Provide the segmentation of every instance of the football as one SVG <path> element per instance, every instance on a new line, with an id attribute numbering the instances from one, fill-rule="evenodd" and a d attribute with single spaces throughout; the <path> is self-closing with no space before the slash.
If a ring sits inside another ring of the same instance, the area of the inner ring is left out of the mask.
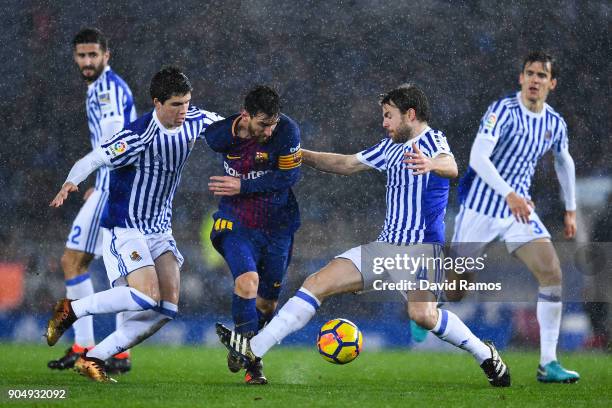
<path id="1" fill-rule="evenodd" d="M 362 333 L 355 324 L 348 320 L 340 318 L 336 318 L 329 321 L 322 326 L 317 337 L 317 348 L 322 357 L 327 361 L 336 364 L 345 364 L 352 361 L 361 353 L 362 347 Z"/>

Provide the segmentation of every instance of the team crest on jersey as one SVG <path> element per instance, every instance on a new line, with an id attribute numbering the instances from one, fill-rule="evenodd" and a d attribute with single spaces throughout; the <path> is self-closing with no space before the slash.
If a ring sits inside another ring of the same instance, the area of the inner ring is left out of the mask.
<path id="1" fill-rule="evenodd" d="M 268 161 L 269 157 L 268 153 L 266 152 L 256 152 L 255 157 L 255 162 L 258 163 L 263 163 Z"/>
<path id="2" fill-rule="evenodd" d="M 133 251 L 130 255 L 130 259 L 135 262 L 138 262 L 142 260 L 142 258 L 137 251 Z"/>
<path id="3" fill-rule="evenodd" d="M 108 147 L 108 151 L 112 157 L 116 157 L 120 155 L 126 151 L 127 149 L 127 143 L 124 141 L 118 141 Z"/>
<path id="4" fill-rule="evenodd" d="M 490 129 L 492 129 L 495 125 L 497 121 L 497 117 L 495 113 L 490 113 L 487 117 L 485 121 L 485 128 Z"/>
<path id="5" fill-rule="evenodd" d="M 102 105 L 109 104 L 111 103 L 110 96 L 110 92 L 103 92 L 105 93 L 100 93 L 98 96 L 98 102 Z"/>

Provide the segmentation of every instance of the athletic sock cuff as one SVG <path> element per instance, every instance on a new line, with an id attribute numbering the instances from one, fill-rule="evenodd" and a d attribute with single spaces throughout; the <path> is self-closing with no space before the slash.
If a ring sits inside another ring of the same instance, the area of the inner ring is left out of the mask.
<path id="1" fill-rule="evenodd" d="M 321 303 L 311 292 L 306 289 L 302 287 L 296 292 L 295 297 L 297 297 L 303 300 L 309 304 L 316 310 L 320 307 Z"/>

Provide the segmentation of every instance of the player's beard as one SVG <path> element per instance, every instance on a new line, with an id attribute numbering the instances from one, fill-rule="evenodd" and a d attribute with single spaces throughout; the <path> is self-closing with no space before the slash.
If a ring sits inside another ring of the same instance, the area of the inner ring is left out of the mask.
<path id="1" fill-rule="evenodd" d="M 250 122 L 248 125 L 248 130 L 250 137 L 254 137 L 257 139 L 258 143 L 262 144 L 266 143 L 269 139 L 269 137 L 265 135 L 266 134 L 262 132 L 258 134 Z"/>
<path id="2" fill-rule="evenodd" d="M 93 65 L 89 65 L 84 67 L 80 69 L 81 75 L 84 80 L 89 83 L 91 83 L 98 79 L 98 78 L 102 73 L 105 67 L 103 62 L 97 66 Z M 87 69 L 93 70 L 93 75 L 89 76 L 85 75 L 83 71 Z"/>
<path id="3" fill-rule="evenodd" d="M 413 129 L 408 126 L 404 124 L 400 124 L 397 130 L 393 133 L 391 133 L 391 138 L 394 143 L 404 143 L 413 138 L 414 134 L 414 133 Z"/>

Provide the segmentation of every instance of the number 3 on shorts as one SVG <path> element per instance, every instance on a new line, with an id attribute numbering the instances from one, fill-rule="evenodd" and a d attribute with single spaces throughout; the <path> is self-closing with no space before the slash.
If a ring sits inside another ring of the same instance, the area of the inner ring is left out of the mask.
<path id="1" fill-rule="evenodd" d="M 537 222 L 538 221 L 532 220 L 531 219 L 530 223 L 533 227 L 533 229 L 534 233 L 538 234 L 542 234 L 543 232 L 541 228 Z"/>

